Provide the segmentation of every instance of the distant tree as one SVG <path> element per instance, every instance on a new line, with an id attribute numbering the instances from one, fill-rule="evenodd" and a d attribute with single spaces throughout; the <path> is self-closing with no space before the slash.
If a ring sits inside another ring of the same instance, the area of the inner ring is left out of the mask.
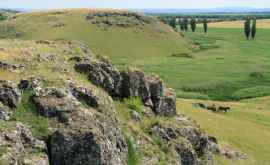
<path id="1" fill-rule="evenodd" d="M 176 28 L 176 19 L 175 18 L 171 18 L 169 22 L 169 24 L 171 27 Z"/>
<path id="2" fill-rule="evenodd" d="M 196 30 L 196 21 L 193 17 L 190 22 L 192 32 L 195 32 Z"/>
<path id="3" fill-rule="evenodd" d="M 207 19 L 204 19 L 203 22 L 203 26 L 205 34 L 206 33 L 208 32 L 208 23 Z"/>
<path id="4" fill-rule="evenodd" d="M 187 33 L 188 29 L 188 19 L 186 17 L 183 21 L 184 31 L 186 31 Z"/>
<path id="5" fill-rule="evenodd" d="M 256 18 L 254 18 L 252 22 L 251 35 L 252 39 L 255 39 L 256 33 L 256 28 L 257 30 L 256 25 Z"/>
<path id="6" fill-rule="evenodd" d="M 245 35 L 248 41 L 250 39 L 251 29 L 250 24 L 251 22 L 249 18 L 245 21 L 244 25 L 244 29 Z"/>
<path id="7" fill-rule="evenodd" d="M 180 27 L 181 31 L 184 31 L 185 29 L 185 24 L 183 19 L 180 19 L 179 22 Z"/>

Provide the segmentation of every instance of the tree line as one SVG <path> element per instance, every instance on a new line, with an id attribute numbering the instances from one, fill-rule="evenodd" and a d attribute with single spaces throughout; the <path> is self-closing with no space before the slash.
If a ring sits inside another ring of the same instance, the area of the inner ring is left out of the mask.
<path id="1" fill-rule="evenodd" d="M 208 20 L 206 19 L 201 20 L 203 21 L 198 22 L 198 20 L 194 18 L 189 18 L 191 19 L 185 18 L 180 18 L 176 19 L 172 18 L 168 21 L 170 26 L 175 29 L 176 29 L 178 25 L 179 26 L 181 31 L 187 32 L 189 30 L 189 26 L 192 32 L 196 32 L 197 24 L 198 23 L 202 23 L 203 25 L 204 32 L 207 33 L 208 31 Z"/>

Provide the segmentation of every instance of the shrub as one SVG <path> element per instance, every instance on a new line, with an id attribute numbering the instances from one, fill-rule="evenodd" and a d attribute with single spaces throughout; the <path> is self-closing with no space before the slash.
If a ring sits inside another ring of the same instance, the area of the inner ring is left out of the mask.
<path id="1" fill-rule="evenodd" d="M 138 97 L 130 97 L 132 98 L 124 99 L 124 103 L 128 108 L 133 110 L 137 112 L 142 115 L 143 111 L 142 113 L 143 104 L 140 98 Z"/>
<path id="2" fill-rule="evenodd" d="M 261 97 L 265 96 L 270 95 L 270 87 L 266 86 L 257 86 L 255 87 L 247 88 L 239 90 L 234 93 L 233 92 L 232 99 L 237 100 L 248 99 L 250 98 Z"/>

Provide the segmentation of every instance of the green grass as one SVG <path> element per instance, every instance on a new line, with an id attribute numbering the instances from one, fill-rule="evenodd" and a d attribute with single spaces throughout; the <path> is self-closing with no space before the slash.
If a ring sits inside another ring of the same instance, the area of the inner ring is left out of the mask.
<path id="1" fill-rule="evenodd" d="M 249 99 L 247 98 L 261 97 L 265 96 L 270 95 L 270 87 L 268 86 L 254 86 L 256 87 L 246 88 L 242 89 L 237 91 L 238 92 L 233 93 L 232 98 L 236 100 Z"/>
<path id="2" fill-rule="evenodd" d="M 131 110 L 133 110 L 137 112 L 141 115 L 143 115 L 142 108 L 143 108 L 143 104 L 140 98 L 138 97 L 131 97 L 133 98 L 124 99 L 123 103 Z"/>
<path id="3" fill-rule="evenodd" d="M 32 99 L 33 93 L 30 91 L 26 91 L 23 95 L 22 100 L 19 106 L 17 107 L 13 117 L 13 120 L 19 121 L 24 123 L 30 126 L 31 129 L 34 136 L 40 139 L 44 139 L 47 137 L 48 133 L 48 119 L 39 115 L 34 104 L 33 105 Z"/>
<path id="4" fill-rule="evenodd" d="M 215 160 L 217 164 L 222 165 L 226 165 L 230 164 L 237 165 L 266 165 L 270 164 L 270 160 L 269 156 L 270 150 L 270 142 L 267 137 L 270 137 L 270 120 L 269 97 L 267 98 L 262 98 L 251 100 L 245 100 L 242 102 L 216 102 L 214 103 L 218 105 L 229 105 L 233 110 L 226 114 L 220 113 L 215 113 L 203 110 L 202 109 L 193 107 L 191 103 L 205 102 L 210 105 L 215 102 L 209 101 L 195 100 L 184 100 L 182 99 L 178 100 L 178 111 L 185 114 L 195 120 L 201 125 L 202 129 L 206 131 L 209 135 L 217 137 L 220 143 L 224 146 L 229 146 L 235 150 L 239 150 L 248 154 L 248 160 L 232 161 L 218 155 Z"/>
<path id="5" fill-rule="evenodd" d="M 128 165 L 137 165 L 139 164 L 139 160 L 138 155 L 135 148 L 134 147 L 134 143 L 131 138 L 127 138 L 128 150 Z"/>

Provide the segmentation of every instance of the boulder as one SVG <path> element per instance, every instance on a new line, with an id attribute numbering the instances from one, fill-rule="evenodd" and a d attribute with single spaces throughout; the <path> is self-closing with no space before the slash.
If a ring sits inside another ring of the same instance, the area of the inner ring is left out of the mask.
<path id="1" fill-rule="evenodd" d="M 72 122 L 68 125 L 63 126 L 58 129 L 55 133 L 53 133 L 49 139 L 48 145 L 50 150 L 51 165 L 117 165 L 127 165 L 127 155 L 128 151 L 126 142 L 120 130 L 114 121 L 113 117 L 109 118 L 102 114 L 98 115 L 96 111 L 93 111 L 89 109 L 81 109 L 72 113 Z"/>
<path id="2" fill-rule="evenodd" d="M 0 120 L 5 120 L 6 121 L 10 120 L 12 113 L 10 109 L 8 108 L 10 107 L 4 106 L 0 101 Z"/>
<path id="3" fill-rule="evenodd" d="M 113 102 L 112 98 L 100 90 L 94 87 L 88 87 L 88 88 L 81 86 L 77 86 L 74 84 L 70 83 L 69 86 L 70 90 L 72 94 L 75 98 L 91 107 L 92 107 L 98 110 L 99 112 L 104 113 L 106 112 L 104 111 L 110 111 L 111 113 L 114 112 L 113 106 Z"/>
<path id="4" fill-rule="evenodd" d="M 90 81 L 97 86 L 101 87 L 113 97 L 118 97 L 120 96 L 120 92 L 121 80 L 120 72 L 109 63 L 105 61 L 97 60 L 80 60 L 82 61 L 76 63 L 74 67 L 78 72 L 82 73 L 87 74 Z"/>
<path id="5" fill-rule="evenodd" d="M 28 77 L 30 78 L 22 79 L 18 85 L 18 88 L 23 91 L 28 90 L 34 90 L 32 91 L 36 92 L 36 94 L 40 92 L 42 88 L 42 80 L 38 78 L 34 77 Z"/>
<path id="6" fill-rule="evenodd" d="M 176 95 L 174 91 L 169 89 L 166 89 L 164 96 L 161 97 L 159 101 L 155 102 L 154 110 L 157 115 L 165 116 L 170 117 L 172 117 L 176 115 L 177 114 L 176 109 Z"/>
<path id="7" fill-rule="evenodd" d="M 47 154 L 46 156 L 47 147 L 46 149 L 46 144 L 42 141 L 38 140 L 32 136 L 32 134 L 29 128 L 21 123 L 16 123 L 16 126 L 8 129 L 4 129 L 0 131 L 0 146 L 5 149 L 5 152 L 0 155 L 0 163 L 11 165 L 22 165 L 20 164 L 29 165 L 37 165 L 35 164 L 44 165 L 49 165 L 49 162 Z M 31 154 L 32 159 L 28 158 Z M 39 159 L 36 158 L 38 157 Z"/>
<path id="8" fill-rule="evenodd" d="M 149 85 L 148 84 L 146 81 L 145 73 L 140 70 L 134 69 L 129 69 L 129 70 L 121 72 L 122 80 L 121 92 L 121 96 L 124 98 L 135 97 L 140 97 L 143 103 L 147 105 L 151 106 L 152 104 L 150 97 Z"/>
<path id="9" fill-rule="evenodd" d="M 19 103 L 21 99 L 21 94 L 19 90 L 18 89 L 16 84 L 10 81 L 6 81 L 2 80 L 4 81 L 0 81 L 0 102 L 1 102 L 5 105 L 11 108 L 16 108 Z"/>
<path id="10" fill-rule="evenodd" d="M 33 100 L 40 114 L 46 117 L 52 118 L 53 117 L 57 117 L 59 121 L 64 122 L 68 122 L 68 116 L 70 116 L 72 111 L 76 110 L 80 104 L 72 95 L 68 93 L 69 92 L 64 90 L 53 88 L 45 88 L 41 93 L 41 95 L 37 96 L 34 97 Z"/>
<path id="11" fill-rule="evenodd" d="M 193 121 L 189 119 L 184 116 L 177 116 L 176 119 L 172 119 L 169 121 L 164 121 L 154 124 L 151 129 L 150 133 L 152 136 L 159 137 L 166 142 L 169 146 L 173 146 L 174 150 L 177 152 L 182 164 L 189 165 L 197 165 L 201 158 L 208 157 L 208 153 L 210 152 L 209 147 L 208 139 L 206 135 L 202 133 L 198 125 Z M 211 159 L 211 157 L 208 158 Z"/>

